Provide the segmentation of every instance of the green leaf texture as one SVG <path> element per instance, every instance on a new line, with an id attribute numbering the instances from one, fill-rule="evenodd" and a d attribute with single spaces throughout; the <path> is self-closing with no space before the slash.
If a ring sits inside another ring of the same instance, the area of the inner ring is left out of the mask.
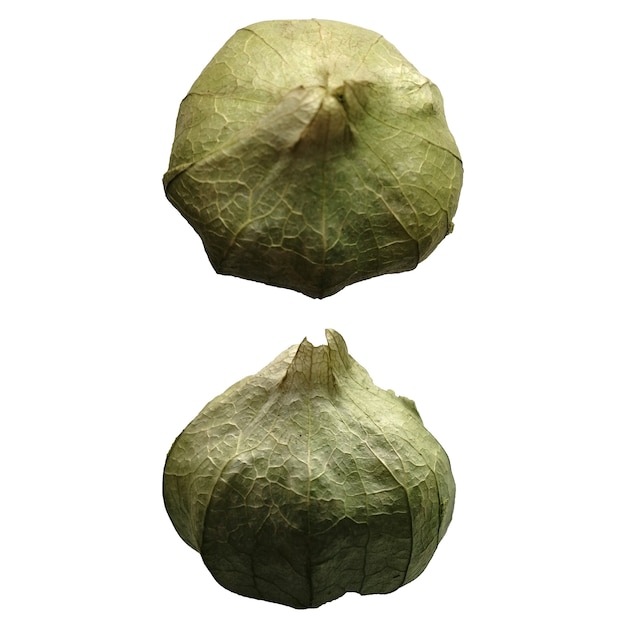
<path id="1" fill-rule="evenodd" d="M 206 565 L 220 585 L 238 594 L 301 608 L 316 607 L 352 591 L 362 594 L 388 593 L 413 580 L 425 569 L 451 520 L 456 489 L 446 452 L 424 426 L 412 401 L 376 387 L 365 370 L 349 355 L 342 337 L 329 329 L 326 345 L 315 347 L 306 340 L 284 352 L 257 374 L 244 379 L 210 402 L 176 440 L 167 457 L 164 474 L 164 495 L 167 511 L 180 536 L 201 554 Z"/>
<path id="2" fill-rule="evenodd" d="M 339 22 L 316 20 L 262 22 L 237 31 L 205 68 L 180 106 L 168 173 L 163 178 L 167 197 L 199 234 L 215 271 L 299 291 L 313 298 L 324 298 L 355 282 L 383 274 L 410 270 L 427 257 L 452 229 L 452 221 L 458 205 L 463 175 L 460 154 L 446 123 L 441 94 L 435 85 L 422 75 L 386 40 L 374 32 Z"/>

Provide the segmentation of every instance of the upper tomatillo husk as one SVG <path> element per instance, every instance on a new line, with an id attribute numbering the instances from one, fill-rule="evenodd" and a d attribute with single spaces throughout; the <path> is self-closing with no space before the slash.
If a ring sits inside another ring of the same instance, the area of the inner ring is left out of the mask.
<path id="1" fill-rule="evenodd" d="M 440 90 L 405 59 L 396 48 L 375 32 L 340 22 L 321 20 L 288 20 L 257 23 L 237 31 L 207 65 L 180 106 L 169 166 L 163 180 L 167 197 L 197 231 L 215 271 L 298 291 L 314 298 L 324 298 L 353 283 L 384 274 L 410 270 L 427 257 L 453 228 L 463 177 L 461 157 L 446 122 Z"/>

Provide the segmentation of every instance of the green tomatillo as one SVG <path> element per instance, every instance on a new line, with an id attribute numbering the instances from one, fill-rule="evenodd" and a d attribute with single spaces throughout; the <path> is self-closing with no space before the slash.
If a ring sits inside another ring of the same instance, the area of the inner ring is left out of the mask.
<path id="1" fill-rule="evenodd" d="M 427 257 L 450 231 L 460 196 L 463 172 L 459 151 L 446 123 L 441 95 L 437 87 L 414 68 L 392 45 L 375 32 L 340 22 L 321 20 L 266 21 L 238 30 L 207 65 L 180 106 L 169 168 L 163 179 L 167 198 L 198 232 L 215 271 L 298 291 L 314 298 L 324 298 L 353 283 L 384 274 L 410 270 Z"/>
<path id="2" fill-rule="evenodd" d="M 164 473 L 164 498 L 167 511 L 179 535 L 200 554 L 217 582 L 237 594 L 300 608 L 317 607 L 352 591 L 361 594 L 389 593 L 421 575 L 451 522 L 456 487 L 446 452 L 424 426 L 413 401 L 376 387 L 366 371 L 349 355 L 343 339 L 335 330 L 326 332 L 328 345 L 314 346 L 306 340 L 286 350 L 257 374 L 247 377 L 211 401 L 177 438 L 167 457 Z"/>

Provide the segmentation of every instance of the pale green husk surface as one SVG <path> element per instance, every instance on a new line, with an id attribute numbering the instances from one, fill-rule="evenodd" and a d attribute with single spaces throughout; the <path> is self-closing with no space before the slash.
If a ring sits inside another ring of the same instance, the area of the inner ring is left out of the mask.
<path id="1" fill-rule="evenodd" d="M 163 179 L 167 197 L 199 234 L 215 271 L 303 292 L 314 298 L 325 298 L 352 283 L 379 275 L 410 270 L 425 259 L 450 231 L 459 200 L 463 174 L 461 156 L 446 123 L 441 95 L 437 87 L 414 68 L 396 48 L 375 32 L 344 23 L 322 20 L 266 21 L 238 30 L 207 65 L 180 106 L 169 167 Z"/>
<path id="2" fill-rule="evenodd" d="M 247 377 L 210 402 L 177 438 L 168 455 L 164 473 L 164 495 L 167 511 L 180 536 L 199 553 L 218 583 L 239 594 L 301 608 L 316 607 L 352 591 L 362 594 L 388 593 L 416 578 L 425 568 L 450 524 L 456 488 L 446 452 L 425 428 L 412 401 L 376 387 L 365 370 L 348 353 L 343 338 L 334 331 L 327 331 L 328 345 L 315 347 L 306 340 L 287 350 L 254 376 Z"/>

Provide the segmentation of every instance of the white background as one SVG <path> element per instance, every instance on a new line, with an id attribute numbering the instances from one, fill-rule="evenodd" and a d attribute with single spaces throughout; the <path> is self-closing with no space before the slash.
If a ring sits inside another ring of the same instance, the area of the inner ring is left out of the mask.
<path id="1" fill-rule="evenodd" d="M 105 2 L 20 2 L 3 11 L 1 44 L 1 349 L 1 514 L 2 622 L 6 624 L 210 624 L 226 616 L 230 623 L 377 624 L 400 620 L 442 626 L 465 624 L 625 624 L 624 464 L 625 376 L 624 291 L 625 164 L 623 19 L 617 2 L 431 2 L 221 2 L 181 0 L 152 3 L 126 0 Z M 356 284 L 325 301 L 213 273 L 197 235 L 166 200 L 162 188 L 179 102 L 210 58 L 238 28 L 267 19 L 314 17 L 346 21 L 380 32 L 443 91 L 448 121 L 464 159 L 465 181 L 453 234 L 415 271 Z M 197 554 L 178 539 L 161 500 L 161 473 L 168 446 L 205 403 L 304 337 L 321 344 L 326 326 L 342 332 L 350 351 L 379 385 L 415 399 L 425 423 L 450 454 L 458 490 L 455 518 L 433 561 L 419 579 L 387 597 L 348 595 L 319 609 L 301 611 L 235 596 L 216 585 Z"/>

